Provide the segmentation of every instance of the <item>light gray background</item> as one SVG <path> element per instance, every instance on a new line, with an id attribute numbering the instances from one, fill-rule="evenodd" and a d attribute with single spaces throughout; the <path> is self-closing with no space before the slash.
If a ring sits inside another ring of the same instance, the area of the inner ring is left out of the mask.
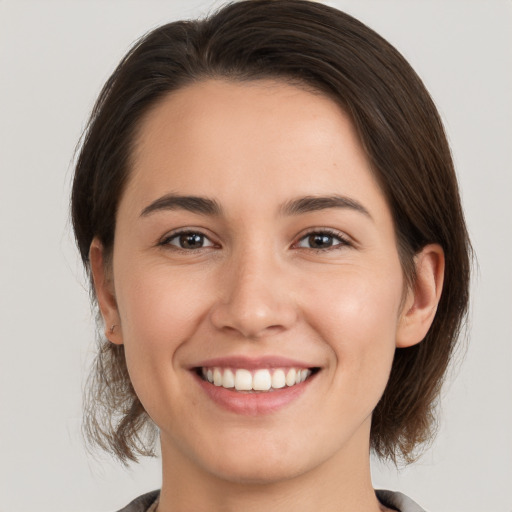
<path id="1" fill-rule="evenodd" d="M 81 388 L 93 348 L 93 327 L 83 275 L 73 242 L 67 215 L 73 151 L 99 88 L 133 41 L 147 30 L 172 19 L 198 16 L 213 5 L 205 0 L 155 0 L 47 1 L 0 0 L 0 346 L 0 511 L 114 511 L 136 495 L 160 486 L 159 461 L 146 461 L 128 471 L 107 459 L 96 461 L 84 453 L 79 432 Z M 512 125 L 512 2 L 505 0 L 340 0 L 327 3 L 345 10 L 370 25 L 400 49 L 423 78 L 443 116 L 457 166 L 467 218 L 480 267 L 474 287 L 469 348 L 463 365 L 445 388 L 439 437 L 427 455 L 417 464 L 399 473 L 376 464 L 374 472 L 374 486 L 403 490 L 429 510 L 440 512 L 512 511 L 512 271 L 511 157 Z"/>

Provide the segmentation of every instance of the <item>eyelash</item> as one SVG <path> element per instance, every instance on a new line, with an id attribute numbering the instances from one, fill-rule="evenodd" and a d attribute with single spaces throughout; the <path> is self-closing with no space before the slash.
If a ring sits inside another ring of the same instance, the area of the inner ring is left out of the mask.
<path id="1" fill-rule="evenodd" d="M 316 252 L 325 252 L 340 249 L 344 247 L 348 247 L 352 246 L 352 245 L 347 236 L 342 233 L 338 231 L 326 228 L 320 229 L 313 229 L 307 232 L 300 237 L 297 243 L 293 243 L 295 245 L 308 237 L 311 237 L 312 235 L 319 236 L 317 235 L 331 237 L 332 239 L 336 239 L 339 243 L 330 246 L 325 248 L 303 248 Z"/>
<path id="2" fill-rule="evenodd" d="M 172 248 L 171 250 L 184 253 L 189 253 L 199 251 L 210 247 L 214 247 L 216 244 L 209 239 L 205 234 L 200 231 L 184 229 L 173 233 L 163 238 L 157 245 L 168 248 Z M 324 248 L 302 247 L 297 247 L 300 249 L 304 249 L 318 253 L 326 252 L 340 249 L 344 247 L 351 247 L 352 244 L 346 235 L 338 231 L 326 228 L 320 229 L 312 229 L 301 236 L 291 247 L 295 246 L 308 237 L 314 236 L 326 236 L 339 241 L 334 245 Z M 173 240 L 183 235 L 197 235 L 204 239 L 211 241 L 212 246 L 202 247 L 194 249 L 188 249 L 169 243 Z"/>
<path id="3" fill-rule="evenodd" d="M 173 240 L 178 238 L 183 235 L 197 235 L 203 238 L 203 239 L 210 240 L 205 234 L 200 231 L 196 230 L 187 229 L 183 229 L 170 234 L 170 235 L 164 237 L 158 244 L 160 246 L 171 249 L 171 250 L 184 253 L 189 253 L 195 251 L 199 251 L 208 247 L 202 247 L 195 249 L 188 249 L 177 246 L 170 243 Z M 216 246 L 211 240 L 212 246 Z"/>

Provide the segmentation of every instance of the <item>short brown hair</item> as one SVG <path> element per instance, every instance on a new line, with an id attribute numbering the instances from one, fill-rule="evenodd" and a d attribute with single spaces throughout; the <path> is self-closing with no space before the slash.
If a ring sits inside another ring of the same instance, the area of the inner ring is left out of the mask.
<path id="1" fill-rule="evenodd" d="M 247 0 L 228 4 L 204 20 L 179 21 L 157 28 L 138 41 L 121 62 L 101 91 L 80 146 L 72 192 L 72 218 L 77 244 L 86 269 L 90 273 L 88 251 L 93 238 L 98 236 L 108 255 L 113 245 L 117 207 L 130 170 L 129 160 L 136 130 L 143 115 L 169 92 L 213 77 L 241 81 L 275 78 L 325 94 L 342 106 L 354 123 L 373 170 L 386 197 L 393 216 L 400 258 L 408 283 L 414 283 L 414 257 L 427 243 L 441 244 L 446 260 L 444 288 L 435 319 L 425 339 L 419 345 L 397 349 L 387 387 L 373 414 L 370 445 L 379 456 L 412 461 L 416 448 L 433 437 L 436 401 L 467 310 L 471 252 L 450 151 L 439 115 L 420 78 L 396 49 L 363 23 L 334 8 L 304 0 Z M 122 347 L 110 343 L 100 334 L 96 364 L 89 381 L 85 425 L 89 438 L 124 461 L 152 453 L 155 429 L 130 383 Z"/>

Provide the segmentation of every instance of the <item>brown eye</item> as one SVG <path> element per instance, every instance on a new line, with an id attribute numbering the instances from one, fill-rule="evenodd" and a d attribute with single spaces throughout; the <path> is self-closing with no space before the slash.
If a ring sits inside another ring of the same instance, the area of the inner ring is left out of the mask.
<path id="1" fill-rule="evenodd" d="M 201 233 L 195 232 L 182 232 L 171 236 L 165 239 L 162 243 L 162 245 L 168 245 L 177 247 L 181 249 L 188 250 L 200 249 L 206 247 L 210 247 L 214 245 L 206 236 Z"/>
<path id="2" fill-rule="evenodd" d="M 317 248 L 315 249 L 323 248 L 327 248 L 332 246 L 334 241 L 332 236 L 324 234 L 314 234 L 308 236 L 308 243 L 311 248 Z"/>
<path id="3" fill-rule="evenodd" d="M 328 232 L 314 232 L 302 237 L 297 246 L 301 248 L 306 248 L 316 250 L 324 250 L 341 246 L 349 245 L 348 243 L 341 235 Z"/>

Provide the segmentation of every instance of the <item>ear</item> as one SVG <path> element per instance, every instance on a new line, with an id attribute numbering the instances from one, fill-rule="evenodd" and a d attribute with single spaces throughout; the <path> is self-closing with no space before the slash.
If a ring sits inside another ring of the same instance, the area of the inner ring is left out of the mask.
<path id="1" fill-rule="evenodd" d="M 102 243 L 95 237 L 91 244 L 89 252 L 89 260 L 97 299 L 101 314 L 104 322 L 106 338 L 114 344 L 123 344 L 122 334 L 113 281 L 111 263 L 106 261 L 105 252 Z"/>
<path id="2" fill-rule="evenodd" d="M 402 311 L 397 332 L 396 346 L 402 348 L 414 345 L 422 341 L 425 337 L 435 317 L 443 286 L 445 262 L 443 249 L 437 244 L 429 244 L 419 253 L 415 256 L 416 279 L 407 293 Z"/>

